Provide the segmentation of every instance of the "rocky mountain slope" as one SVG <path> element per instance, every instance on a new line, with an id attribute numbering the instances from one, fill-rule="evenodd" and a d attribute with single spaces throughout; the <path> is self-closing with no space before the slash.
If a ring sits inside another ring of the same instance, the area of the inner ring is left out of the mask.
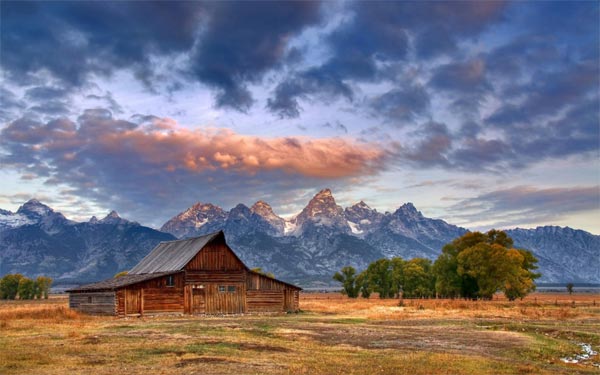
<path id="1" fill-rule="evenodd" d="M 346 208 L 339 206 L 329 189 L 324 189 L 313 197 L 299 214 L 287 220 L 276 215 L 268 203 L 259 201 L 250 207 L 240 204 L 228 211 L 209 203 L 197 203 L 165 223 L 160 232 L 121 218 L 114 211 L 101 220 L 94 217 L 89 222 L 79 223 L 68 220 L 61 214 L 35 200 L 26 203 L 15 213 L 0 209 L 0 274 L 19 272 L 32 276 L 45 274 L 55 278 L 58 282 L 99 280 L 113 275 L 134 265 L 160 241 L 196 236 L 223 229 L 231 246 L 249 267 L 260 267 L 265 271 L 272 272 L 279 278 L 305 286 L 332 285 L 331 274 L 348 264 L 362 270 L 372 261 L 382 257 L 400 256 L 406 259 L 416 257 L 437 258 L 443 245 L 468 231 L 438 219 L 427 218 L 410 203 L 406 203 L 393 212 L 380 213 L 362 201 Z M 529 249 L 538 257 L 542 277 L 538 282 L 600 282 L 600 237 L 584 231 L 557 227 L 541 227 L 534 229 L 514 229 L 508 231 L 516 246 Z"/>
<path id="2" fill-rule="evenodd" d="M 205 234 L 217 229 L 224 229 L 229 243 L 250 266 L 259 266 L 283 278 L 303 284 L 318 282 L 330 283 L 331 274 L 345 265 L 351 265 L 362 270 L 370 262 L 381 257 L 400 256 L 404 258 L 425 257 L 434 260 L 444 245 L 468 230 L 447 223 L 443 220 L 427 218 L 410 203 L 406 203 L 392 213 L 381 213 L 371 208 L 363 201 L 345 209 L 337 205 L 330 189 L 325 189 L 316 194 L 298 215 L 286 220 L 274 214 L 270 206 L 264 202 L 257 202 L 251 209 L 240 203 L 228 213 L 216 206 L 209 204 L 196 204 L 185 212 L 192 210 L 192 214 L 182 217 L 183 213 L 169 220 L 161 229 L 182 238 Z M 575 231 L 569 228 L 543 227 L 535 229 L 517 229 L 508 231 L 515 240 L 515 246 L 532 250 L 539 259 L 540 272 L 544 275 L 538 282 L 600 282 L 598 271 L 600 267 L 600 237 L 583 231 Z M 209 216 L 217 218 L 198 227 L 194 225 L 195 218 Z M 265 207 L 261 211 L 255 207 Z"/>
<path id="3" fill-rule="evenodd" d="M 151 250 L 160 241 L 173 240 L 174 236 L 148 228 L 121 218 L 114 211 L 101 220 L 94 217 L 88 222 L 79 223 L 68 220 L 62 215 L 36 200 L 29 200 L 15 213 L 4 211 L 0 217 L 0 275 L 18 272 L 29 276 L 46 275 L 54 278 L 57 283 L 94 281 L 114 276 L 116 272 L 129 269 Z"/>

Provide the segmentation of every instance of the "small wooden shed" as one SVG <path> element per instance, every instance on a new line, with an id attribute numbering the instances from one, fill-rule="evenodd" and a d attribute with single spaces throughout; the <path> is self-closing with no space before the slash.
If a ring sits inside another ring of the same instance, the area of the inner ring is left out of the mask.
<path id="1" fill-rule="evenodd" d="M 126 275 L 120 277 L 78 287 L 68 291 L 70 308 L 89 314 L 123 315 L 134 315 L 168 313 L 203 314 L 226 314 L 297 311 L 299 307 L 299 287 L 252 271 L 244 264 L 226 243 L 224 233 L 220 231 L 208 235 L 182 240 L 161 242 Z"/>

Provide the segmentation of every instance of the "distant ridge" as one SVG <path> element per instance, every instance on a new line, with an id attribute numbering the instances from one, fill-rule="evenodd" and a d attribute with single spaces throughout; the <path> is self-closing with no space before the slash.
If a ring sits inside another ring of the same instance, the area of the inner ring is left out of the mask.
<path id="1" fill-rule="evenodd" d="M 225 231 L 228 243 L 249 267 L 262 267 L 264 271 L 306 287 L 325 287 L 332 285 L 331 274 L 348 264 L 362 270 L 373 260 L 383 257 L 400 256 L 404 258 L 423 257 L 434 260 L 445 244 L 468 231 L 439 219 L 426 218 L 412 203 L 403 204 L 393 212 L 380 213 L 362 201 L 344 209 L 337 204 L 331 190 L 323 189 L 312 198 L 303 210 L 291 219 L 286 220 L 278 216 L 267 202 L 259 201 L 250 207 L 240 204 L 228 211 L 209 203 L 197 203 L 166 222 L 160 232 L 122 218 L 114 211 L 99 220 L 94 217 L 87 222 L 81 223 L 72 221 L 37 200 L 29 200 L 15 213 L 0 209 L 0 274 L 19 272 L 31 276 L 46 274 L 60 282 L 77 281 L 83 282 L 94 281 L 111 276 L 134 265 L 149 252 L 158 242 L 201 235 L 221 230 Z M 511 229 L 506 232 L 515 240 L 515 246 L 531 250 L 537 256 L 542 276 L 538 283 L 600 283 L 600 237 L 581 230 L 551 226 L 532 229 Z"/>

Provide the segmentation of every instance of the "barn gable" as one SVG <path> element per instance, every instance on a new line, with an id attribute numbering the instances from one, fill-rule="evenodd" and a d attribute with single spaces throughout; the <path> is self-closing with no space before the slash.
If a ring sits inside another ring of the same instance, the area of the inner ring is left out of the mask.
<path id="1" fill-rule="evenodd" d="M 188 239 L 164 242 L 160 243 L 127 274 L 141 274 L 177 271 L 182 270 L 185 266 L 191 260 L 210 242 L 219 236 L 223 236 L 223 232 L 218 232 L 207 235 Z"/>

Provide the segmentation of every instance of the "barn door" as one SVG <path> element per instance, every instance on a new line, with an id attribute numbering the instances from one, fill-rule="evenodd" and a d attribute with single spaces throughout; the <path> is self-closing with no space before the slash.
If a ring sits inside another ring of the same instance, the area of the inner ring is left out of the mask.
<path id="1" fill-rule="evenodd" d="M 205 313 L 205 289 L 195 288 L 193 289 L 192 290 L 192 314 L 200 314 Z"/>
<path id="2" fill-rule="evenodd" d="M 223 284 L 210 284 L 206 285 L 206 313 L 211 314 L 229 314 L 244 313 L 244 300 L 245 290 L 242 283 L 235 284 L 231 283 Z"/>
<path id="3" fill-rule="evenodd" d="M 125 289 L 125 314 L 140 314 L 141 312 L 142 299 L 141 296 L 141 289 Z"/>

